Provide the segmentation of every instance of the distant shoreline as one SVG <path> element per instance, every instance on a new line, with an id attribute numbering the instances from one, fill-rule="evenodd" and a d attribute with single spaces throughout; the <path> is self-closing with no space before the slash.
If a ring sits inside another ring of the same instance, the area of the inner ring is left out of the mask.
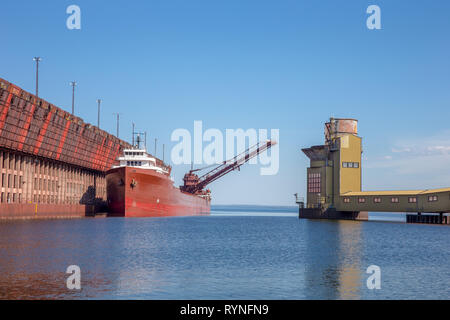
<path id="1" fill-rule="evenodd" d="M 239 211 L 256 212 L 260 211 L 267 212 L 298 212 L 298 206 L 285 206 L 265 205 L 211 205 L 211 210 L 214 211 Z"/>
<path id="2" fill-rule="evenodd" d="M 237 205 L 239 204 L 226 205 L 220 204 L 222 205 L 211 205 L 211 211 L 220 212 L 247 212 L 251 213 L 255 212 L 268 213 L 270 212 L 275 213 L 298 213 L 298 206 L 293 206 L 259 205 Z M 405 213 L 399 213 L 377 212 L 369 212 L 369 221 L 390 222 L 406 222 Z"/>

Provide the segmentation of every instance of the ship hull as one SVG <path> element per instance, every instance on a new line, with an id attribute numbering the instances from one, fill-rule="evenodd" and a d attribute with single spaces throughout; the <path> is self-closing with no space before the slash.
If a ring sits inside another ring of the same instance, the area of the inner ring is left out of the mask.
<path id="1" fill-rule="evenodd" d="M 210 200 L 197 195 L 181 192 L 179 188 L 174 187 L 171 179 L 166 175 L 150 170 L 128 167 L 120 167 L 109 170 L 106 175 L 108 210 L 108 216 L 129 217 L 157 217 L 180 216 L 210 215 Z"/>

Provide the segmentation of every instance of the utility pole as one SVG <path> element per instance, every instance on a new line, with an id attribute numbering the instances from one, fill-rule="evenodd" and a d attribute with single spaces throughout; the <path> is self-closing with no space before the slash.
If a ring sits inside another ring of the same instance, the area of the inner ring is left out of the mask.
<path id="1" fill-rule="evenodd" d="M 78 84 L 74 81 L 72 81 L 73 82 L 70 82 L 71 87 L 72 85 L 72 115 L 74 115 L 74 104 L 75 90 L 75 86 Z"/>
<path id="2" fill-rule="evenodd" d="M 156 158 L 157 148 L 157 138 L 155 138 L 155 151 L 154 155 Z"/>
<path id="3" fill-rule="evenodd" d="M 38 79 L 39 69 L 39 62 L 41 61 L 41 57 L 34 57 L 33 60 L 36 61 L 36 93 L 36 97 L 38 97 L 38 83 L 39 77 Z"/>
<path id="4" fill-rule="evenodd" d="M 165 156 L 165 144 L 163 144 L 163 150 L 162 148 L 163 153 L 162 157 L 163 163 L 165 159 L 164 160 Z"/>
<path id="5" fill-rule="evenodd" d="M 97 99 L 98 107 L 98 128 L 100 128 L 100 111 L 101 99 Z"/>

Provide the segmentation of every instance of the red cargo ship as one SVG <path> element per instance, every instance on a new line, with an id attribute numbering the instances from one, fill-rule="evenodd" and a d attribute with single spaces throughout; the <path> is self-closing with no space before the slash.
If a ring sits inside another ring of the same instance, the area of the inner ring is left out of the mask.
<path id="1" fill-rule="evenodd" d="M 119 157 L 120 164 L 108 171 L 106 176 L 107 190 L 107 196 L 110 216 L 135 217 L 154 217 L 177 216 L 208 215 L 210 212 L 210 192 L 206 191 L 199 194 L 193 194 L 181 191 L 180 188 L 174 186 L 173 181 L 170 175 L 171 168 L 167 166 L 161 161 L 147 154 L 145 150 L 139 149 L 125 149 L 122 157 Z"/>
<path id="2" fill-rule="evenodd" d="M 147 154 L 145 150 L 139 148 L 139 138 L 137 149 L 125 149 L 122 157 L 118 157 L 119 165 L 106 172 L 107 196 L 110 216 L 133 217 L 154 217 L 177 216 L 209 215 L 211 198 L 209 190 L 205 190 L 205 186 L 241 166 L 252 158 L 277 143 L 270 140 L 254 146 L 232 159 L 219 164 L 213 169 L 200 177 L 193 173 L 204 169 L 192 170 L 184 176 L 184 185 L 179 188 L 175 187 L 170 176 L 171 168 L 165 165 L 162 161 Z"/>

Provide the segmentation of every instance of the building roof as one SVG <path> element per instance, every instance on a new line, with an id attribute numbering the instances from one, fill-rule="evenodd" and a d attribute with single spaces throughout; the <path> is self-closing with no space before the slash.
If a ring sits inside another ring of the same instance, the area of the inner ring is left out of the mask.
<path id="1" fill-rule="evenodd" d="M 306 148 L 302 149 L 302 150 L 308 158 L 313 161 L 321 160 L 325 160 L 327 157 L 327 153 L 325 147 L 325 145 L 316 145 L 318 146 L 313 146 L 309 148 Z"/>
<path id="2" fill-rule="evenodd" d="M 450 192 L 450 188 L 441 188 L 437 189 L 427 189 L 422 192 L 422 194 L 439 193 L 446 192 Z"/>
<path id="3" fill-rule="evenodd" d="M 405 190 L 383 191 L 371 191 L 351 192 L 347 192 L 340 195 L 342 196 L 400 196 L 404 195 L 407 196 L 415 196 L 423 194 L 430 194 L 446 192 L 450 192 L 450 188 L 438 188 L 440 189 L 436 189 L 414 190 Z"/>

